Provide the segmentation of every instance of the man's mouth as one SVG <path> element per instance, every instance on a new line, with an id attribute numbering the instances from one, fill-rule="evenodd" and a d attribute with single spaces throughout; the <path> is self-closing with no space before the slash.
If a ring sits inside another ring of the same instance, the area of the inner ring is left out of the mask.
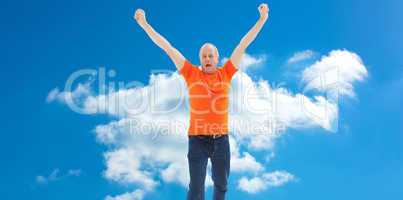
<path id="1" fill-rule="evenodd" d="M 206 64 L 206 67 L 211 67 L 211 64 Z"/>

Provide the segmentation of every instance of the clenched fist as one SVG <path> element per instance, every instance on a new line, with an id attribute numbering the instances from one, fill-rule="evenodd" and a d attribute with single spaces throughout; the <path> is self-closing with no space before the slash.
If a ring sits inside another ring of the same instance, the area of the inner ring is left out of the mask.
<path id="1" fill-rule="evenodd" d="M 265 3 L 263 3 L 259 5 L 258 9 L 260 14 L 260 18 L 265 19 L 267 19 L 268 18 L 269 8 L 267 4 Z"/>
<path id="2" fill-rule="evenodd" d="M 135 11 L 134 18 L 141 27 L 143 27 L 146 23 L 146 19 L 144 10 L 140 9 L 138 9 Z"/>

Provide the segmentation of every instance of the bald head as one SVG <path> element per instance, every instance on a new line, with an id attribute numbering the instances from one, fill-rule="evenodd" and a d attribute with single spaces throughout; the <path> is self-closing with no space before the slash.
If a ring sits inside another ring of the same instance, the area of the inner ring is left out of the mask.
<path id="1" fill-rule="evenodd" d="M 218 50 L 216 46 L 210 43 L 204 43 L 200 49 L 199 54 L 199 55 L 202 68 L 205 73 L 211 73 L 215 72 L 217 67 L 219 55 Z"/>

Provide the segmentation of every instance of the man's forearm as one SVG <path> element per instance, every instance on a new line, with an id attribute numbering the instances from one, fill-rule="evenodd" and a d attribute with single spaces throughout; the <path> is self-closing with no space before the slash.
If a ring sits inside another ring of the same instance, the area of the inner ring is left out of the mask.
<path id="1" fill-rule="evenodd" d="M 259 19 L 255 24 L 249 31 L 241 40 L 241 41 L 237 46 L 232 54 L 230 59 L 234 64 L 237 67 L 239 67 L 240 62 L 244 53 L 246 49 L 256 37 L 257 35 L 260 31 L 267 19 L 268 18 L 259 18 Z"/>
<path id="2" fill-rule="evenodd" d="M 142 27 L 144 30 L 154 43 L 166 52 L 168 52 L 170 48 L 172 48 L 170 43 L 162 36 L 157 32 L 156 32 L 150 24 L 146 23 Z"/>
<path id="3" fill-rule="evenodd" d="M 146 22 L 140 26 L 143 28 L 143 29 L 155 44 L 161 48 L 171 59 L 174 63 L 177 69 L 179 70 L 182 68 L 185 61 L 185 57 L 175 48 L 162 36 L 156 31 L 153 29 L 151 25 Z"/>
<path id="4" fill-rule="evenodd" d="M 259 19 L 246 35 L 243 37 L 237 48 L 239 48 L 243 51 L 247 50 L 246 49 L 256 37 L 258 33 L 259 33 L 267 19 L 263 18 L 259 18 Z"/>
<path id="5" fill-rule="evenodd" d="M 240 62 L 243 55 L 246 49 L 256 37 L 259 32 L 268 18 L 268 14 L 269 10 L 268 5 L 264 3 L 261 3 L 258 8 L 260 15 L 259 19 L 255 24 L 241 40 L 239 44 L 237 45 L 230 58 L 230 59 L 234 65 L 234 66 L 239 67 Z"/>

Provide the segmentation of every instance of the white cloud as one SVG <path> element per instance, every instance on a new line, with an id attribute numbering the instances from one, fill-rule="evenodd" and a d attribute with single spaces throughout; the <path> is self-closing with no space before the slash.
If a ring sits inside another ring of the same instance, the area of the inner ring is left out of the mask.
<path id="1" fill-rule="evenodd" d="M 70 91 L 60 91 L 57 87 L 53 89 L 49 92 L 47 96 L 46 101 L 48 103 L 55 101 L 66 104 L 70 107 L 69 108 L 78 113 L 83 114 L 92 114 L 91 111 L 86 108 L 87 110 L 80 109 L 83 107 L 87 107 L 82 104 L 85 103 L 85 99 L 89 98 L 92 94 L 91 93 L 91 83 L 93 82 L 87 82 L 83 84 L 79 83 L 74 90 Z"/>
<path id="2" fill-rule="evenodd" d="M 38 175 L 36 178 L 36 182 L 41 183 L 46 183 L 47 182 L 45 177 L 41 175 Z"/>
<path id="3" fill-rule="evenodd" d="M 355 97 L 353 83 L 357 81 L 362 81 L 368 74 L 367 70 L 362 61 L 360 57 L 356 54 L 352 52 L 345 50 L 333 50 L 326 56 L 324 56 L 318 61 L 303 71 L 303 76 L 302 81 L 306 84 L 305 91 L 314 90 L 322 92 L 327 92 L 330 98 L 334 99 L 341 95 L 345 95 L 351 97 Z"/>
<path id="4" fill-rule="evenodd" d="M 179 73 L 151 75 L 148 85 L 121 89 L 103 94 L 95 95 L 88 84 L 78 84 L 77 90 L 60 92 L 57 88 L 51 91 L 48 96 L 49 101 L 58 100 L 67 104 L 66 97 L 70 97 L 85 114 L 105 114 L 115 117 L 110 123 L 97 125 L 94 130 L 95 135 L 98 142 L 107 146 L 108 150 L 104 153 L 106 168 L 103 175 L 108 179 L 126 185 L 138 188 L 143 196 L 157 187 L 162 181 L 166 183 L 178 183 L 186 188 L 189 181 L 187 158 L 187 133 L 189 112 L 186 86 Z M 288 128 L 300 129 L 314 127 L 321 127 L 329 131 L 335 131 L 335 123 L 338 117 L 338 105 L 322 96 L 308 97 L 301 93 L 292 93 L 281 85 L 271 86 L 266 80 L 254 81 L 245 73 L 239 71 L 234 77 L 230 94 L 230 118 L 231 172 L 236 173 L 258 175 L 265 171 L 265 166 L 255 157 L 253 152 L 257 150 L 267 150 L 272 151 L 277 139 L 281 137 Z M 255 177 L 251 179 L 243 178 L 238 182 L 243 191 L 254 193 L 269 187 L 277 187 L 295 178 L 283 171 L 270 173 L 266 173 L 260 178 Z M 241 64 L 246 68 L 264 62 L 248 54 L 251 59 Z M 211 176 L 207 176 L 206 186 L 212 186 Z M 125 194 L 110 198 L 130 197 L 134 193 Z M 274 154 L 270 155 L 267 159 L 273 158 Z M 246 187 L 250 184 L 251 188 Z"/>
<path id="5" fill-rule="evenodd" d="M 270 152 L 270 154 L 266 155 L 265 158 L 265 162 L 267 163 L 271 162 L 274 158 L 275 157 L 275 153 L 274 152 Z"/>
<path id="6" fill-rule="evenodd" d="M 37 183 L 42 183 L 40 184 L 47 183 L 53 181 L 55 181 L 60 178 L 59 172 L 61 171 L 58 169 L 54 169 L 48 176 L 38 175 L 36 178 Z"/>
<path id="7" fill-rule="evenodd" d="M 257 162 L 255 158 L 250 154 L 247 152 L 243 152 L 243 157 L 236 157 L 236 156 L 231 159 L 232 167 L 233 169 L 231 170 L 238 172 L 258 172 L 263 170 L 264 169 L 261 163 Z"/>
<path id="8" fill-rule="evenodd" d="M 187 188 L 189 182 L 188 169 L 188 164 L 186 159 L 187 149 L 187 140 L 185 130 L 181 133 L 174 135 L 173 133 L 164 135 L 159 129 L 147 130 L 138 131 L 140 126 L 146 126 L 146 122 L 128 118 L 118 120 L 105 125 L 100 125 L 96 127 L 95 132 L 99 142 L 106 144 L 113 145 L 115 150 L 107 152 L 106 161 L 107 169 L 104 174 L 106 178 L 125 184 L 136 184 L 143 188 L 152 189 L 157 183 L 152 181 L 151 177 L 155 177 L 160 176 L 163 181 L 169 183 L 178 183 Z M 230 139 L 231 149 L 231 161 L 233 164 L 232 171 L 237 172 L 243 172 L 248 171 L 254 173 L 262 170 L 263 166 L 255 160 L 253 156 L 245 152 L 240 156 L 238 147 L 231 135 Z M 213 185 L 209 172 L 206 183 L 207 187 Z M 155 169 L 151 171 L 139 170 L 142 168 Z"/>
<path id="9" fill-rule="evenodd" d="M 80 176 L 82 172 L 82 170 L 80 169 L 70 169 L 69 171 L 68 169 L 67 175 L 70 176 Z"/>
<path id="10" fill-rule="evenodd" d="M 94 96 L 90 95 L 79 103 L 87 113 L 104 113 L 119 118 L 109 123 L 96 126 L 94 130 L 98 142 L 112 147 L 105 153 L 106 167 L 104 174 L 107 179 L 118 182 L 124 185 L 134 185 L 145 191 L 153 190 L 159 183 L 157 178 L 167 183 L 178 183 L 186 188 L 189 180 L 188 173 L 188 166 L 186 158 L 187 146 L 186 130 L 188 125 L 188 107 L 184 100 L 186 96 L 184 83 L 178 74 L 168 75 L 153 75 L 148 86 L 134 89 L 130 88 L 112 92 L 102 95 Z M 253 128 L 261 128 L 269 124 L 279 124 L 285 127 L 305 127 L 322 126 L 329 129 L 328 123 L 338 116 L 336 112 L 332 112 L 330 117 L 324 117 L 325 121 L 315 120 L 305 113 L 318 113 L 320 119 L 320 113 L 328 103 L 322 98 L 318 97 L 313 100 L 301 94 L 294 95 L 283 88 L 272 88 L 266 81 L 254 82 L 246 73 L 240 72 L 234 78 L 231 96 L 233 98 L 231 112 L 232 119 L 231 150 L 232 173 L 247 173 L 256 174 L 264 171 L 264 167 L 249 151 L 241 151 L 239 145 L 243 144 L 252 149 L 271 149 L 274 145 L 275 140 L 281 136 L 282 132 L 272 127 L 258 132 L 243 125 Z M 254 95 L 248 99 L 237 95 L 245 92 Z M 121 101 L 133 104 L 142 104 L 141 111 L 136 110 L 139 106 L 132 107 Z M 209 176 L 205 185 L 212 186 L 211 177 Z M 163 114 L 159 113 L 167 110 L 174 110 Z M 68 94 L 83 94 L 73 91 Z M 250 127 L 251 123 L 256 123 Z"/>
<path id="11" fill-rule="evenodd" d="M 60 92 L 58 88 L 55 88 L 51 90 L 48 94 L 47 99 L 46 97 L 46 102 L 49 102 L 47 103 L 54 101 L 57 97 Z"/>
<path id="12" fill-rule="evenodd" d="M 315 52 L 311 50 L 305 50 L 303 51 L 297 52 L 292 55 L 287 61 L 288 64 L 292 64 L 295 63 L 312 58 L 315 54 Z"/>
<path id="13" fill-rule="evenodd" d="M 240 63 L 238 67 L 243 71 L 253 67 L 257 67 L 261 66 L 265 63 L 266 59 L 266 55 L 262 55 L 256 56 L 245 53 L 241 59 Z M 223 59 L 221 61 L 222 64 L 226 62 L 229 58 L 225 57 L 223 57 Z"/>
<path id="14" fill-rule="evenodd" d="M 141 165 L 141 155 L 139 155 L 134 151 L 130 149 L 118 149 L 120 150 L 111 151 L 106 153 L 105 156 L 107 168 L 105 172 L 104 171 L 104 176 L 112 180 L 119 182 L 123 184 L 140 184 L 144 189 L 150 190 L 154 188 L 157 184 L 151 176 L 151 172 L 144 170 L 140 169 Z"/>
<path id="15" fill-rule="evenodd" d="M 67 173 L 63 173 L 58 169 L 54 169 L 48 176 L 44 175 L 40 175 L 36 176 L 36 182 L 42 184 L 43 184 L 56 181 L 61 179 L 64 178 L 73 176 L 77 177 L 81 175 L 82 171 L 81 169 L 71 169 L 66 172 Z"/>
<path id="16" fill-rule="evenodd" d="M 129 193 L 125 193 L 114 197 L 108 195 L 105 199 L 106 200 L 142 200 L 144 196 L 144 191 L 139 189 L 138 189 L 134 191 Z"/>
<path id="17" fill-rule="evenodd" d="M 256 193 L 260 192 L 269 188 L 278 187 L 279 187 L 289 182 L 294 181 L 296 180 L 295 176 L 285 171 L 273 171 L 275 172 L 265 173 L 260 176 L 262 177 L 254 177 L 250 179 L 243 177 L 238 181 L 238 189 L 250 193 Z"/>
<path id="18" fill-rule="evenodd" d="M 278 138 L 289 128 L 306 128 L 318 126 L 322 127 L 330 131 L 334 130 L 333 123 L 336 118 L 337 120 L 338 112 L 337 105 L 320 96 L 308 97 L 301 93 L 293 94 L 280 85 L 278 86 L 270 86 L 267 81 L 253 81 L 246 73 L 238 72 L 232 83 L 230 119 L 232 126 L 232 130 L 238 139 L 249 140 L 249 146 L 255 149 L 271 149 L 274 144 L 273 142 Z"/>
<path id="19" fill-rule="evenodd" d="M 242 177 L 238 182 L 238 188 L 243 191 L 250 193 L 256 193 L 263 190 L 267 187 L 263 179 L 258 177 L 255 177 L 251 179 L 247 179 L 246 177 Z"/>
<path id="20" fill-rule="evenodd" d="M 245 172 L 256 173 L 261 172 L 264 168 L 261 163 L 258 162 L 250 153 L 246 152 L 242 152 L 242 157 L 240 152 L 239 151 L 239 147 L 237 143 L 233 137 L 228 138 L 230 142 L 231 156 L 231 171 L 236 172 Z"/>
<path id="21" fill-rule="evenodd" d="M 263 174 L 263 179 L 265 179 L 268 186 L 271 187 L 278 187 L 283 185 L 291 181 L 292 181 L 296 180 L 295 176 L 285 171 L 276 171 L 272 172 Z"/>
<path id="22" fill-rule="evenodd" d="M 185 166 L 183 162 L 181 163 L 173 163 L 169 164 L 169 166 L 161 171 L 161 176 L 163 179 L 165 181 L 169 183 L 176 182 L 181 184 L 184 186 L 186 186 L 188 182 L 188 178 L 185 172 L 186 171 L 187 171 L 186 164 Z"/>

